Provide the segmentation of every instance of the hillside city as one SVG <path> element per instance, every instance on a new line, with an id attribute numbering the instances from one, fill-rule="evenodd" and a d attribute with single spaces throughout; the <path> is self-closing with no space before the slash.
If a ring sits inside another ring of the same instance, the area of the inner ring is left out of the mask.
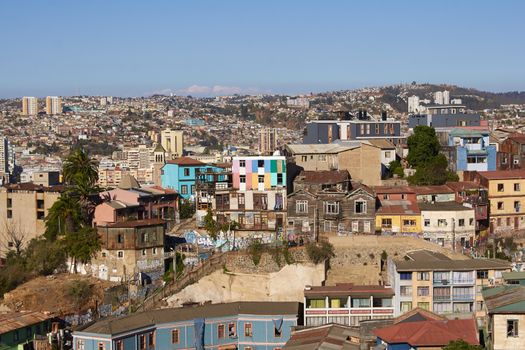
<path id="1" fill-rule="evenodd" d="M 453 86 L 414 83 L 299 95 L 262 94 L 203 97 L 158 94 L 147 97 L 89 96 L 27 96 L 0 100 L 0 319 L 0 343 L 4 349 L 146 350 L 169 349 L 525 349 L 525 92 L 493 93 Z"/>

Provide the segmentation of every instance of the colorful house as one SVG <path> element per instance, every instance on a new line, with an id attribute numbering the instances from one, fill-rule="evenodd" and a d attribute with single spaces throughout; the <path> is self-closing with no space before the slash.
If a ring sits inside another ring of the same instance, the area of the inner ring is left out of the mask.
<path id="1" fill-rule="evenodd" d="M 376 213 L 376 230 L 387 233 L 406 234 L 417 234 L 421 233 L 421 213 L 416 198 L 416 194 L 412 187 L 405 186 L 391 187 L 377 186 L 374 188 L 379 202 L 379 207 Z"/>
<path id="2" fill-rule="evenodd" d="M 163 187 L 176 190 L 182 198 L 187 199 L 193 198 L 196 193 L 196 186 L 197 172 L 200 171 L 202 173 L 212 171 L 219 172 L 224 169 L 213 165 L 207 164 L 189 157 L 181 157 L 174 160 L 169 160 L 162 169 L 161 181 Z"/>
<path id="3" fill-rule="evenodd" d="M 250 191 L 248 190 L 260 191 L 269 190 L 273 188 L 286 186 L 286 162 L 284 156 L 254 156 L 252 157 L 234 157 L 232 163 L 233 187 L 242 191 Z"/>
<path id="4" fill-rule="evenodd" d="M 449 133 L 449 139 L 448 146 L 455 148 L 455 154 L 452 155 L 454 159 L 450 159 L 451 163 L 455 164 L 455 171 L 487 171 L 496 170 L 496 146 L 489 144 L 489 130 L 479 130 L 456 128 Z"/>
<path id="5" fill-rule="evenodd" d="M 299 304 L 295 302 L 236 302 L 224 304 L 212 304 L 200 306 L 191 306 L 173 309 L 163 309 L 134 314 L 120 318 L 103 320 L 79 330 L 73 333 L 74 350 L 136 350 L 195 349 L 199 350 L 210 349 L 238 349 L 251 350 L 258 349 L 275 350 L 283 347 L 290 337 L 292 328 L 297 326 L 299 313 Z"/>

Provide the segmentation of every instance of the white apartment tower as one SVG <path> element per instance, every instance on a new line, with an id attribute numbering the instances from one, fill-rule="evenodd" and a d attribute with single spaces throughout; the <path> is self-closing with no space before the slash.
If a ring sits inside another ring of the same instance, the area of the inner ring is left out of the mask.
<path id="1" fill-rule="evenodd" d="M 409 97 L 408 98 L 408 113 L 416 113 L 418 110 L 420 101 L 418 96 L 414 95 Z"/>
<path id="2" fill-rule="evenodd" d="M 450 103 L 450 92 L 447 90 L 445 90 L 442 92 L 443 96 L 443 104 L 445 105 L 449 105 Z"/>
<path id="3" fill-rule="evenodd" d="M 439 91 L 438 91 L 434 93 L 434 103 L 438 105 L 443 105 L 444 102 L 443 97 L 443 92 Z"/>
<path id="4" fill-rule="evenodd" d="M 62 113 L 62 105 L 61 98 L 57 96 L 47 96 L 46 99 L 46 114 L 51 115 L 57 115 Z"/>
<path id="5" fill-rule="evenodd" d="M 32 115 L 37 115 L 38 113 L 38 99 L 35 97 L 30 97 L 24 96 L 22 99 L 22 114 L 27 116 Z"/>

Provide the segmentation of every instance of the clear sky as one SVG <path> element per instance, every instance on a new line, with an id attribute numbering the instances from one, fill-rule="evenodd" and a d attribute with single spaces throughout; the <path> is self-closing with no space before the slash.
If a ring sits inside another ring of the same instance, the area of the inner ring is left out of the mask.
<path id="1" fill-rule="evenodd" d="M 96 95 L 139 96 L 158 92 L 199 95 L 269 92 L 280 93 L 302 93 L 415 81 L 419 82 L 448 83 L 494 91 L 525 90 L 525 1 L 443 0 L 302 1 L 284 0 L 187 0 L 183 1 L 135 0 L 2 0 L 0 6 L 0 97 L 88 94 Z"/>

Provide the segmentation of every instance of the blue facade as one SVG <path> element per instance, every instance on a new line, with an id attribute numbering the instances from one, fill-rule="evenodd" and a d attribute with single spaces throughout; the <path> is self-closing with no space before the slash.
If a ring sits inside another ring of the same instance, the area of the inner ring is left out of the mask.
<path id="1" fill-rule="evenodd" d="M 451 128 L 465 126 L 463 127 L 472 126 L 481 126 L 481 118 L 479 114 L 471 114 L 459 113 L 457 114 L 445 114 L 431 115 L 427 114 L 415 115 L 410 115 L 408 125 L 410 129 L 412 129 L 419 125 L 430 126 L 437 128 Z"/>
<path id="2" fill-rule="evenodd" d="M 144 326 L 136 325 L 120 329 L 116 327 L 118 332 L 112 333 L 113 326 L 100 327 L 96 324 L 85 329 L 74 333 L 74 350 L 149 350 L 198 349 L 216 349 L 220 347 L 229 347 L 238 349 L 269 350 L 283 347 L 290 337 L 292 327 L 297 326 L 297 313 L 279 315 L 243 314 L 217 316 L 213 310 L 206 312 L 210 305 L 197 308 L 202 310 L 202 313 L 191 308 L 155 310 L 147 313 L 160 313 L 158 320 L 152 320 L 156 324 Z M 199 316 L 187 320 L 177 312 L 181 310 L 183 315 L 191 312 Z M 144 323 L 152 323 L 150 317 L 144 317 Z M 174 317 L 166 317 L 166 313 L 171 311 Z M 140 314 L 126 317 L 136 317 L 141 318 Z M 298 305 L 297 303 L 285 303 L 289 305 L 293 304 Z M 207 313 L 214 317 L 206 317 Z M 105 334 L 101 332 L 106 332 L 114 334 Z M 170 318 L 181 319 L 176 321 Z"/>
<path id="3" fill-rule="evenodd" d="M 166 163 L 162 169 L 162 173 L 161 177 L 162 187 L 169 188 L 178 191 L 178 192 L 182 198 L 187 199 L 195 194 L 196 176 L 197 170 L 202 171 L 207 171 L 220 172 L 224 169 L 215 166 L 203 164 L 201 165 L 182 165 L 174 163 Z"/>
<path id="4" fill-rule="evenodd" d="M 489 132 L 485 131 L 460 129 L 453 129 L 449 135 L 449 146 L 456 148 L 456 171 L 487 171 L 496 170 L 496 147 L 489 144 Z"/>

